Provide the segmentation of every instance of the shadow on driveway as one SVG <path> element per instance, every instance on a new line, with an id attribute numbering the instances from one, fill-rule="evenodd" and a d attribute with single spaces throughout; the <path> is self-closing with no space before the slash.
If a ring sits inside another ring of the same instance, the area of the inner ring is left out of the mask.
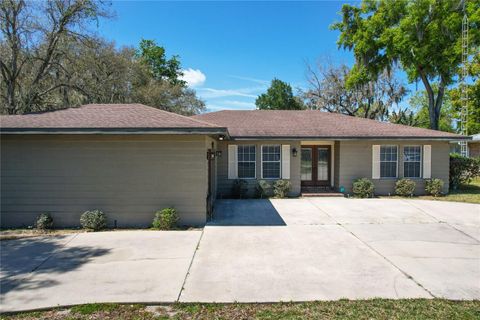
<path id="1" fill-rule="evenodd" d="M 34 280 L 31 273 L 35 271 L 35 274 L 44 273 L 52 274 L 68 272 L 78 268 L 92 259 L 107 254 L 111 250 L 91 247 L 65 247 L 66 243 L 75 237 L 75 235 L 68 236 L 44 237 L 27 238 L 14 240 L 5 240 L 0 242 L 0 299 L 11 290 L 29 290 L 53 286 L 58 283 L 54 280 Z M 45 263 L 54 254 L 56 263 Z"/>
<path id="2" fill-rule="evenodd" d="M 286 224 L 279 213 L 268 199 L 258 199 L 238 200 L 229 199 L 225 200 L 217 200 L 215 203 L 215 207 L 212 221 L 209 222 L 208 225 L 219 226 L 285 226 Z"/>

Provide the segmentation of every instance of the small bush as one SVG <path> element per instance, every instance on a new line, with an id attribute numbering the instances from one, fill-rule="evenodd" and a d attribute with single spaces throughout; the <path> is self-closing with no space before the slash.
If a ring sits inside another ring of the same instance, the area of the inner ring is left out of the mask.
<path id="1" fill-rule="evenodd" d="M 275 181 L 274 186 L 274 193 L 275 197 L 279 198 L 283 198 L 287 197 L 289 190 L 290 192 L 291 185 L 290 181 L 280 179 L 282 180 L 279 180 Z"/>
<path id="2" fill-rule="evenodd" d="M 170 230 L 175 228 L 177 223 L 179 219 L 176 210 L 173 208 L 165 208 L 160 211 L 156 211 L 154 219 L 152 225 L 153 228 L 161 230 Z"/>
<path id="3" fill-rule="evenodd" d="M 259 198 L 266 198 L 271 195 L 272 187 L 267 181 L 263 180 L 259 180 L 257 183 L 255 190 L 256 190 L 256 196 Z"/>
<path id="4" fill-rule="evenodd" d="M 53 219 L 50 214 L 51 213 L 42 213 L 37 217 L 36 224 L 36 228 L 40 230 L 44 230 L 51 229 L 53 226 Z"/>
<path id="5" fill-rule="evenodd" d="M 444 181 L 440 179 L 435 179 L 437 178 L 433 179 L 429 179 L 425 181 L 425 192 L 436 197 L 442 194 L 443 187 L 444 185 Z"/>
<path id="6" fill-rule="evenodd" d="M 232 195 L 236 198 L 240 198 L 238 199 L 245 198 L 248 190 L 248 183 L 246 180 L 240 179 L 235 179 L 232 186 Z"/>
<path id="7" fill-rule="evenodd" d="M 107 224 L 107 218 L 105 214 L 100 210 L 93 210 L 91 211 L 87 211 L 82 214 L 80 218 L 80 223 L 83 228 L 96 231 L 101 230 L 106 228 Z"/>
<path id="8" fill-rule="evenodd" d="M 366 178 L 362 178 L 354 180 L 353 184 L 353 188 L 352 190 L 353 194 L 357 197 L 364 198 L 369 198 L 374 196 L 374 186 L 373 182 Z"/>
<path id="9" fill-rule="evenodd" d="M 416 187 L 416 183 L 412 180 L 407 178 L 403 178 L 403 179 L 398 180 L 395 185 L 395 191 L 396 195 L 408 197 L 406 196 L 412 196 L 414 192 Z"/>
<path id="10" fill-rule="evenodd" d="M 471 182 L 473 178 L 480 176 L 480 158 L 472 158 L 464 157 L 458 154 L 450 154 L 450 184 L 453 189 L 457 189 L 461 184 L 467 184 Z"/>

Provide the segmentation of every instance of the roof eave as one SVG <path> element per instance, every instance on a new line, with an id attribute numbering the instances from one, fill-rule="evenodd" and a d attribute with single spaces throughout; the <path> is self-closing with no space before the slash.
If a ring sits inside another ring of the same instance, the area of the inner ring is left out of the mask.
<path id="1" fill-rule="evenodd" d="M 184 127 L 186 128 L 0 128 L 0 134 L 33 134 L 31 135 L 40 134 L 116 134 L 120 135 L 125 134 L 162 134 L 164 135 L 171 134 L 175 135 L 180 134 L 193 134 L 216 135 L 224 135 L 228 138 L 230 138 L 227 128 L 223 127 L 205 128 L 190 128 Z"/>
<path id="2" fill-rule="evenodd" d="M 424 140 L 447 141 L 456 141 L 471 140 L 471 137 L 466 136 L 448 137 L 409 136 L 231 136 L 231 140 L 341 140 L 397 140 Z"/>

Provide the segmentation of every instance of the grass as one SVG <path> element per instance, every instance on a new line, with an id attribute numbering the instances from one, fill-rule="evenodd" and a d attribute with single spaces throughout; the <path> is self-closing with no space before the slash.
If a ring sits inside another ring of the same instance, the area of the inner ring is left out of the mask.
<path id="1" fill-rule="evenodd" d="M 80 229 L 60 229 L 44 230 L 39 230 L 32 228 L 27 228 L 25 229 L 8 229 L 0 230 L 0 240 L 8 240 L 24 238 L 42 236 L 55 236 L 68 234 L 82 232 L 84 231 Z"/>
<path id="2" fill-rule="evenodd" d="M 462 185 L 456 190 L 450 190 L 449 194 L 437 197 L 427 195 L 423 196 L 415 196 L 411 199 L 433 200 L 440 201 L 451 201 L 473 203 L 480 204 L 480 178 L 475 178 L 470 184 L 466 185 Z M 398 196 L 391 196 L 389 197 L 385 196 L 381 196 L 381 198 L 403 198 Z"/>
<path id="3" fill-rule="evenodd" d="M 142 305 L 93 304 L 76 306 L 69 309 L 56 309 L 48 311 L 15 314 L 0 316 L 0 319 L 11 320 L 22 319 L 26 320 L 41 319 L 63 320 L 72 319 L 126 319 L 176 319 L 180 320 L 195 319 L 257 319 L 262 320 L 285 319 L 399 319 L 480 319 L 480 301 L 452 301 L 440 299 L 407 299 L 399 300 L 373 299 L 371 300 L 348 300 L 298 303 L 252 304 L 177 304 L 154 307 L 146 307 Z"/>

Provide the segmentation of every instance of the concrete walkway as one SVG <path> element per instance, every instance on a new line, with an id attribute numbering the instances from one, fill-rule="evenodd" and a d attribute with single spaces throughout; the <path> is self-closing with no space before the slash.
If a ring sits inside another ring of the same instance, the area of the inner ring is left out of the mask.
<path id="1" fill-rule="evenodd" d="M 1 312 L 36 309 L 62 305 L 98 302 L 135 302 L 154 303 L 179 301 L 190 302 L 264 302 L 370 298 L 377 297 L 391 298 L 442 297 L 452 299 L 480 299 L 480 205 L 436 201 L 379 199 L 310 198 L 306 199 L 264 200 L 222 200 L 217 203 L 214 221 L 202 231 L 123 231 L 76 234 L 58 237 L 41 237 L 15 240 L 1 241 L 1 259 L 0 284 Z"/>

